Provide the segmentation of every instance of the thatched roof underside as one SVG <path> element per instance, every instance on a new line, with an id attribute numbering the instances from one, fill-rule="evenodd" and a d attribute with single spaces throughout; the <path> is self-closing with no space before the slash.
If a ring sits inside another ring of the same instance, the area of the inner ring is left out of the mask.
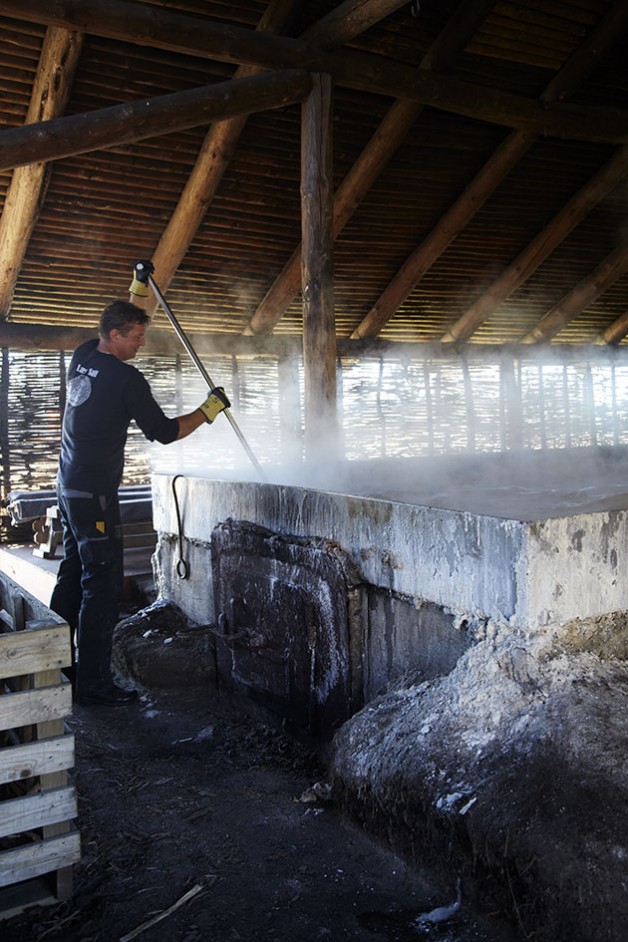
<path id="1" fill-rule="evenodd" d="M 194 333 L 301 335 L 302 316 L 300 291 L 277 303 L 272 295 L 301 239 L 300 153 L 301 101 L 250 113 L 226 155 L 210 136 L 235 118 L 121 141 L 122 115 L 114 116 L 104 143 L 91 144 L 86 129 L 101 127 L 100 110 L 239 79 L 241 63 L 269 79 L 275 71 L 330 71 L 333 76 L 333 183 L 337 193 L 351 184 L 351 208 L 335 238 L 334 287 L 337 339 L 499 344 L 621 342 L 628 328 L 628 3 L 605 0 L 528 0 L 524 2 L 431 0 L 397 3 L 384 0 L 304 0 L 297 2 L 178 0 L 143 2 L 0 0 L 0 206 L 4 207 L 0 228 L 0 329 L 92 327 L 107 299 L 125 295 L 135 259 L 158 258 L 156 277 L 183 326 Z M 203 194 L 201 211 L 183 200 L 197 165 L 201 181 L 216 175 L 215 192 Z M 276 7 L 284 24 L 275 30 L 292 42 L 274 43 L 274 33 L 253 32 Z M 375 152 L 380 162 L 368 186 L 359 165 Z M 52 137 L 46 120 L 84 116 Z M 80 138 L 82 153 L 64 153 Z M 45 152 L 45 173 L 35 173 Z"/>

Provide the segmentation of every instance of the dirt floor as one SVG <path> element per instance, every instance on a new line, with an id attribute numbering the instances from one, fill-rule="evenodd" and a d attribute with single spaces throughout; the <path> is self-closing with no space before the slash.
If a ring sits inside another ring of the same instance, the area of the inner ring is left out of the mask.
<path id="1" fill-rule="evenodd" d="M 122 707 L 76 707 L 69 723 L 76 736 L 76 768 L 82 859 L 74 867 L 74 898 L 51 906 L 37 907 L 0 922 L 2 942 L 142 940 L 146 942 L 187 942 L 357 940 L 364 942 L 428 938 L 442 942 L 505 942 L 509 935 L 485 917 L 480 918 L 451 897 L 451 889 L 410 867 L 341 818 L 325 790 L 325 771 L 317 755 L 282 732 L 218 699 L 204 687 L 144 695 L 139 703 Z M 452 914 L 441 921 L 422 918 L 423 914 L 454 903 Z"/>

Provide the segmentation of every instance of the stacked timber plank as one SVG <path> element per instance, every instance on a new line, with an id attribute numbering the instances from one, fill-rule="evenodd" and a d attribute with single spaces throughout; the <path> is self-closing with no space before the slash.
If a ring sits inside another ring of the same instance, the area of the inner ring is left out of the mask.
<path id="1" fill-rule="evenodd" d="M 71 664 L 70 630 L 66 623 L 5 575 L 0 572 L 0 920 L 21 911 L 29 905 L 54 903 L 72 894 L 72 866 L 80 857 L 80 836 L 72 823 L 77 814 L 76 791 L 70 780 L 70 771 L 74 764 L 74 737 L 65 731 L 64 718 L 70 714 L 72 702 L 71 686 L 60 671 Z"/>

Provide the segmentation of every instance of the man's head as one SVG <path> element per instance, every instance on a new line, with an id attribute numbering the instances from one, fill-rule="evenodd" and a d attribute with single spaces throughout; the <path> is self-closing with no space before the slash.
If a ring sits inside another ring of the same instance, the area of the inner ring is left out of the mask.
<path id="1" fill-rule="evenodd" d="M 150 322 L 150 318 L 142 309 L 131 303 L 124 300 L 116 300 L 109 304 L 104 310 L 100 318 L 99 331 L 101 339 L 99 346 L 99 350 L 112 354 L 123 361 L 134 358 L 140 348 L 145 342 L 144 338 L 146 325 Z"/>

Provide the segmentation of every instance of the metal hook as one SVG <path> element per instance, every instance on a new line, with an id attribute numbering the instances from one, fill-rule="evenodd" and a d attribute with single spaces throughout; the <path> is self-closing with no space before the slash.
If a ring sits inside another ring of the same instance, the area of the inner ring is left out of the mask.
<path id="1" fill-rule="evenodd" d="M 420 0 L 412 0 L 410 7 L 410 12 L 413 17 L 418 17 L 420 14 Z"/>

